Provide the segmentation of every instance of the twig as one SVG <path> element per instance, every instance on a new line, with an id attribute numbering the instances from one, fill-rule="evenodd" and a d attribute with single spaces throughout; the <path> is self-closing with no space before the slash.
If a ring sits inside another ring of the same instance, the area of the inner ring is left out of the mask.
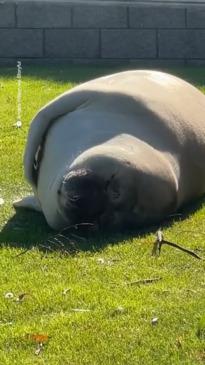
<path id="1" fill-rule="evenodd" d="M 85 238 L 73 233 L 69 234 L 74 238 L 84 242 L 88 241 L 85 239 Z"/>
<path id="2" fill-rule="evenodd" d="M 25 249 L 23 252 L 21 252 L 14 256 L 12 257 L 14 258 L 18 257 L 28 252 L 29 250 L 30 252 L 30 248 Z"/>
<path id="3" fill-rule="evenodd" d="M 174 247 L 194 257 L 200 260 L 202 260 L 202 257 L 201 257 L 194 252 L 179 245 L 175 243 L 164 240 L 163 239 L 162 244 L 166 244 L 172 247 Z"/>
<path id="4" fill-rule="evenodd" d="M 163 278 L 160 277 L 156 278 L 152 278 L 142 279 L 126 283 L 129 285 L 137 285 L 146 284 L 150 284 L 161 280 Z"/>
<path id="5" fill-rule="evenodd" d="M 26 248 L 25 250 L 21 252 L 14 256 L 13 257 L 13 258 L 18 257 L 22 255 L 23 255 L 29 251 L 30 251 L 30 248 Z"/>
<path id="6" fill-rule="evenodd" d="M 162 246 L 164 244 L 166 244 L 170 246 L 178 249 L 192 256 L 197 259 L 201 260 L 203 259 L 194 252 L 177 244 L 176 243 L 165 240 L 161 229 L 160 228 L 157 232 L 157 235 L 156 240 L 153 247 L 152 254 L 156 256 L 157 254 L 160 255 Z"/>

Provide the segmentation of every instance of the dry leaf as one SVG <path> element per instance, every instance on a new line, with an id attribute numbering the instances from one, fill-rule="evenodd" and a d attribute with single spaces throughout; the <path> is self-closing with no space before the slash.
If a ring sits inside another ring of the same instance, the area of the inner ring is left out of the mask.
<path id="1" fill-rule="evenodd" d="M 18 298 L 16 300 L 17 302 L 21 302 L 26 298 L 24 297 L 28 294 L 26 293 L 21 293 L 23 294 L 19 294 Z"/>
<path id="2" fill-rule="evenodd" d="M 48 335 L 44 334 L 30 334 L 29 336 L 31 340 L 32 340 L 39 344 L 42 344 L 47 342 L 49 338 Z"/>

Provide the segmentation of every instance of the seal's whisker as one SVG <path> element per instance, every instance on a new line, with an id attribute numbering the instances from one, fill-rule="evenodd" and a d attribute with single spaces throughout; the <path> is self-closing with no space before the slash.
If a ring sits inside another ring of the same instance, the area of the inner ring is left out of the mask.
<path id="1" fill-rule="evenodd" d="M 84 242 L 88 241 L 83 237 L 73 233 L 69 234 L 74 238 L 75 238 Z"/>
<path id="2" fill-rule="evenodd" d="M 50 247 L 50 246 L 39 244 L 39 247 L 41 247 L 47 250 L 54 252 L 55 250 Z"/>

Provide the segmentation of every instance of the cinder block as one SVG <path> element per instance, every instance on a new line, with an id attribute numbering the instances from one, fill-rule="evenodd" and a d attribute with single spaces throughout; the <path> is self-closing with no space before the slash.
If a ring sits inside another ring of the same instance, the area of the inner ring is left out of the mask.
<path id="1" fill-rule="evenodd" d="M 71 7 L 69 3 L 64 3 L 56 1 L 57 2 L 42 2 L 44 1 L 31 2 L 21 2 L 17 3 L 17 27 L 42 28 L 50 28 L 67 27 L 71 27 Z"/>
<path id="2" fill-rule="evenodd" d="M 1 58 L 0 56 L 0 66 L 7 66 L 5 67 L 11 66 L 16 67 L 17 61 L 16 59 L 12 58 Z"/>
<path id="3" fill-rule="evenodd" d="M 142 68 L 159 68 L 170 67 L 174 66 L 175 67 L 180 66 L 184 66 L 185 62 L 186 61 L 179 59 L 181 60 L 169 59 L 132 59 L 128 62 L 133 66 L 134 66 Z"/>
<path id="4" fill-rule="evenodd" d="M 134 30 L 129 29 L 125 30 L 102 30 L 101 49 L 101 54 L 103 58 L 124 58 L 128 59 L 133 58 L 152 58 L 156 57 L 156 34 L 155 30 Z"/>
<path id="5" fill-rule="evenodd" d="M 75 5 L 73 8 L 73 26 L 77 28 L 127 28 L 127 12 L 126 7 L 122 6 L 100 5 Z"/>
<path id="6" fill-rule="evenodd" d="M 99 32 L 95 30 L 77 30 L 71 29 L 73 30 L 46 30 L 45 37 L 45 48 L 47 57 L 54 57 L 85 58 L 95 58 L 99 56 Z"/>
<path id="7" fill-rule="evenodd" d="M 126 66 L 128 65 L 128 61 L 125 59 L 121 60 L 115 59 L 103 59 L 99 58 L 93 59 L 80 59 L 76 58 L 72 60 L 73 62 L 73 64 L 90 65 L 111 66 Z"/>
<path id="8" fill-rule="evenodd" d="M 31 65 L 29 64 L 36 65 L 63 65 L 87 65 L 114 66 L 127 66 L 127 60 L 121 60 L 119 61 L 115 59 L 116 60 L 108 60 L 96 58 L 97 59 L 79 58 L 59 58 L 55 57 L 51 58 L 46 57 L 36 58 L 29 58 L 25 57 L 27 58 L 21 58 L 22 64 L 25 65 Z M 16 66 L 17 59 L 13 58 L 1 58 L 0 56 L 0 66 L 3 65 L 12 65 Z"/>
<path id="9" fill-rule="evenodd" d="M 41 57 L 43 54 L 43 39 L 42 30 L 13 29 L 0 29 L 0 57 Z"/>
<path id="10" fill-rule="evenodd" d="M 14 27 L 15 25 L 15 4 L 13 3 L 0 3 L 0 27 Z"/>
<path id="11" fill-rule="evenodd" d="M 129 8 L 129 22 L 131 28 L 185 28 L 185 8 L 170 6 L 133 6 Z"/>
<path id="12" fill-rule="evenodd" d="M 190 28 L 205 28 L 205 7 L 191 7 L 187 9 L 187 27 Z"/>
<path id="13" fill-rule="evenodd" d="M 186 65 L 191 66 L 195 66 L 199 67 L 201 66 L 205 66 L 205 58 L 203 59 L 192 59 L 186 60 Z M 202 81 L 203 83 L 203 80 Z"/>
<path id="14" fill-rule="evenodd" d="M 183 58 L 205 58 L 205 30 L 192 30 L 159 30 L 159 57 L 166 58 L 174 58 L 178 59 Z"/>

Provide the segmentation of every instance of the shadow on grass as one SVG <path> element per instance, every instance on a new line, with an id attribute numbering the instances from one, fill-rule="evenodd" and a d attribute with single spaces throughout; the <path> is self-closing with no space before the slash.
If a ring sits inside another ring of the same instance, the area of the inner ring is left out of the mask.
<path id="1" fill-rule="evenodd" d="M 40 65 L 22 65 L 22 78 L 28 77 L 29 79 L 47 81 L 61 83 L 65 84 L 66 82 L 70 83 L 74 83 L 78 84 L 101 76 L 125 70 L 130 68 L 128 66 L 96 65 L 70 65 L 60 64 L 58 65 L 50 65 L 46 66 Z M 16 69 L 17 68 L 13 67 L 8 68 L 0 69 L 0 77 L 10 78 L 12 79 L 16 77 Z"/>
<path id="2" fill-rule="evenodd" d="M 59 233 L 49 228 L 42 214 L 35 212 L 24 210 L 17 210 L 15 215 L 7 222 L 0 234 L 0 244 L 11 247 L 22 248 L 28 250 L 35 247 L 44 252 L 56 252 L 58 251 L 67 254 L 75 254 L 80 251 L 89 251 L 93 252 L 100 251 L 109 244 L 113 245 L 136 237 L 140 238 L 146 235 L 155 233 L 159 227 L 166 228 L 171 227 L 173 223 L 182 221 L 189 218 L 191 216 L 205 204 L 205 197 L 203 197 L 185 207 L 177 214 L 171 217 L 169 217 L 159 224 L 139 229 L 128 230 L 123 232 L 97 232 L 94 227 L 89 225 L 73 226 Z"/>
<path id="3" fill-rule="evenodd" d="M 109 74 L 127 70 L 142 69 L 153 69 L 159 70 L 173 74 L 186 80 L 200 87 L 205 87 L 205 67 L 192 67 L 188 66 L 180 67 L 165 67 L 153 65 L 153 67 L 144 65 L 145 64 L 135 66 L 135 65 L 124 64 L 118 65 L 77 65 L 67 64 L 61 63 L 63 64 L 44 66 L 46 65 L 26 65 L 22 64 L 23 69 L 22 72 L 22 78 L 28 77 L 34 80 L 42 80 L 60 83 L 74 83 L 78 84 L 101 76 Z M 0 68 L 0 77 L 12 78 L 16 77 L 16 67 L 9 67 L 7 68 Z"/>

